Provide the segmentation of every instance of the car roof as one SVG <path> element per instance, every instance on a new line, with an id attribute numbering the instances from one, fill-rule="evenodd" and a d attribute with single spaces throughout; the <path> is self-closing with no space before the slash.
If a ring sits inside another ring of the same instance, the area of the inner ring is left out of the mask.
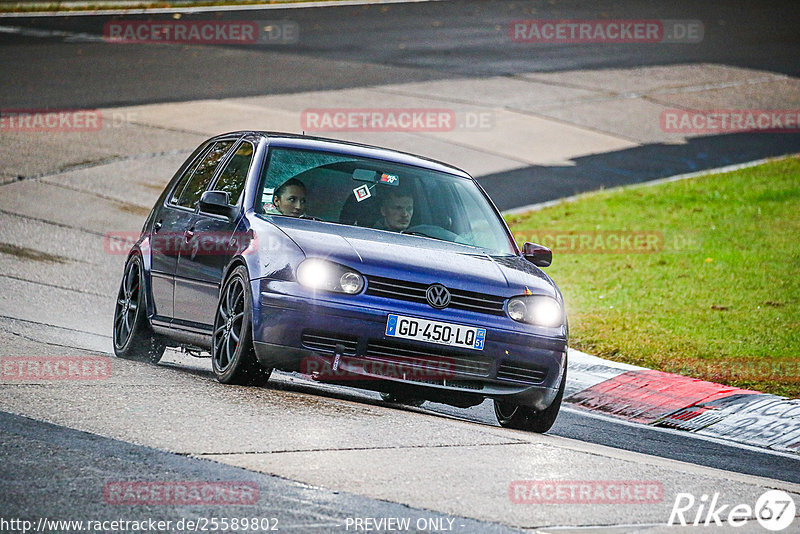
<path id="1" fill-rule="evenodd" d="M 456 167 L 436 160 L 413 154 L 386 148 L 340 140 L 304 135 L 281 132 L 247 130 L 243 131 L 231 132 L 217 136 L 211 139 L 224 138 L 229 138 L 233 136 L 258 137 L 266 139 L 271 146 L 328 151 L 343 153 L 350 155 L 383 160 L 415 166 L 456 175 L 466 178 L 473 179 L 468 173 Z"/>

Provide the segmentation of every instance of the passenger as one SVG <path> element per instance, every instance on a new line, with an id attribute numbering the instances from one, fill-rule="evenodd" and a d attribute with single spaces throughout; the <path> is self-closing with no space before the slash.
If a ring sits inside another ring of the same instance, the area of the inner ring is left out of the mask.
<path id="1" fill-rule="evenodd" d="M 409 227 L 414 211 L 414 201 L 413 197 L 410 193 L 398 190 L 390 190 L 384 194 L 381 203 L 381 212 L 382 218 L 377 221 L 373 228 L 400 232 L 405 230 Z"/>
<path id="2" fill-rule="evenodd" d="M 291 178 L 285 182 L 274 191 L 273 198 L 273 205 L 281 214 L 293 217 L 298 217 L 302 216 L 305 210 L 306 198 L 306 187 L 299 179 Z"/>

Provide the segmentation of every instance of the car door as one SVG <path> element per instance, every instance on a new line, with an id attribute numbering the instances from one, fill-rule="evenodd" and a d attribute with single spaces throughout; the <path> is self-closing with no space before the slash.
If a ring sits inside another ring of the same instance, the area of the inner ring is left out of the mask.
<path id="1" fill-rule="evenodd" d="M 190 328 L 208 330 L 212 328 L 224 268 L 233 256 L 248 244 L 248 238 L 235 230 L 240 219 L 242 199 L 246 181 L 254 156 L 255 146 L 247 141 L 242 141 L 232 152 L 208 190 L 228 192 L 229 206 L 236 208 L 234 217 L 229 217 L 197 211 L 188 230 L 189 238 L 179 257 L 176 272 L 175 299 L 175 319 Z"/>
<path id="2" fill-rule="evenodd" d="M 174 279 L 179 250 L 183 234 L 190 224 L 195 212 L 191 207 L 179 205 L 179 198 L 198 168 L 206 159 L 214 146 L 213 142 L 203 149 L 186 169 L 155 216 L 150 243 L 151 267 L 151 284 L 155 313 L 153 318 L 154 322 L 168 322 L 173 318 Z"/>
<path id="3" fill-rule="evenodd" d="M 187 248 L 187 233 L 195 217 L 200 197 L 211 182 L 219 165 L 236 141 L 236 139 L 215 141 L 200 159 L 190 176 L 182 186 L 176 189 L 169 201 L 168 212 L 173 215 L 173 220 L 165 217 L 164 224 L 170 221 L 169 227 L 163 226 L 160 231 L 161 242 L 165 243 L 166 257 L 173 265 L 171 282 L 173 290 L 170 294 L 172 299 L 172 324 L 176 319 L 181 317 L 181 311 L 175 304 L 174 296 L 178 285 L 177 272 L 180 253 Z"/>

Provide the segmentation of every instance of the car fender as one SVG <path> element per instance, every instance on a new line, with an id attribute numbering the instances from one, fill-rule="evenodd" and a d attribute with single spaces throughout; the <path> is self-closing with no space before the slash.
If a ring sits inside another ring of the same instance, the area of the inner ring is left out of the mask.
<path id="1" fill-rule="evenodd" d="M 150 257 L 151 249 L 149 236 L 142 235 L 139 239 L 133 246 L 126 257 L 125 264 L 126 266 L 132 257 L 137 255 L 140 257 L 142 264 L 141 289 L 145 295 L 146 309 L 145 318 L 149 326 L 152 327 L 152 318 L 155 312 L 153 304 L 151 279 L 150 281 L 151 265 Z"/>
<path id="2" fill-rule="evenodd" d="M 294 279 L 294 271 L 299 263 L 305 259 L 305 254 L 299 245 L 268 219 L 257 216 L 252 213 L 245 214 L 236 231 L 250 235 L 250 246 L 235 256 L 225 270 L 226 277 L 233 267 L 232 263 L 239 262 L 247 266 L 251 281 L 266 278 L 271 278 L 283 280 Z"/>

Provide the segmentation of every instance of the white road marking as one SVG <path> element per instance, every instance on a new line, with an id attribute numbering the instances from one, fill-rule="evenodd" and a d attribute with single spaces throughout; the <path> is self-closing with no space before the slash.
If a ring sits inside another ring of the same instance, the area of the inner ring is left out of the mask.
<path id="1" fill-rule="evenodd" d="M 104 42 L 104 38 L 101 36 L 89 34 L 81 32 L 73 32 L 57 30 L 45 30 L 15 26 L 0 25 L 0 33 L 21 35 L 28 37 L 45 38 L 62 37 L 68 42 Z"/>
<path id="2" fill-rule="evenodd" d="M 126 14 L 124 15 L 170 13 L 196 13 L 288 9 L 317 8 L 328 7 L 374 5 L 429 2 L 444 0 L 330 0 L 322 1 L 250 4 L 185 7 L 177 6 L 162 8 L 127 8 L 84 10 L 54 11 L 44 12 L 40 11 L 0 13 L 0 18 L 57 17 L 92 16 L 100 15 L 104 16 Z"/>

